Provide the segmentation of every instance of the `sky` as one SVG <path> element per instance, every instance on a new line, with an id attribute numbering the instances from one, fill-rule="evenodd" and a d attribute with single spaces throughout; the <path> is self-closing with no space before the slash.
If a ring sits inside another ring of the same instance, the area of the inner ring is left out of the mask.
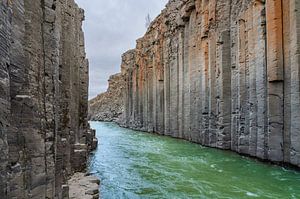
<path id="1" fill-rule="evenodd" d="M 121 55 L 128 50 L 135 48 L 136 42 L 137 39 L 143 36 L 146 31 L 146 17 L 148 13 L 153 20 L 164 8 L 168 0 L 75 0 L 79 6 L 85 10 L 85 19 L 83 27 L 85 34 L 85 42 L 87 55 L 90 65 L 89 100 L 98 94 L 106 91 L 108 85 L 107 81 L 110 75 L 120 72 Z"/>

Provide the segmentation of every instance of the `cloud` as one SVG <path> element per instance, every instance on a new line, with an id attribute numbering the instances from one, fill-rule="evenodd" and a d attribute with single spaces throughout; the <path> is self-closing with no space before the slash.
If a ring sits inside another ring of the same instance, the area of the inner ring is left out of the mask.
<path id="1" fill-rule="evenodd" d="M 90 99 L 102 92 L 106 91 L 107 87 L 107 81 L 110 75 L 120 72 L 121 55 L 126 51 L 135 47 L 136 39 L 142 37 L 146 30 L 145 25 L 145 18 L 149 12 L 152 19 L 156 17 L 164 7 L 168 0 L 85 0 L 76 0 L 79 6 L 85 10 L 85 18 L 84 26 L 86 49 L 90 64 L 90 78 L 89 97 Z"/>

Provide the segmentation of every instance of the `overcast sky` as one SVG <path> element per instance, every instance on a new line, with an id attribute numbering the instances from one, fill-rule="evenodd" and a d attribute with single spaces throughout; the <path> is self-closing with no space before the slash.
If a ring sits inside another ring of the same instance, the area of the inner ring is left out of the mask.
<path id="1" fill-rule="evenodd" d="M 148 12 L 153 20 L 166 5 L 167 0 L 76 0 L 79 6 L 84 9 L 86 18 L 84 23 L 85 39 L 87 56 L 90 63 L 90 78 L 89 97 L 90 99 L 102 92 L 106 91 L 107 87 L 107 81 L 110 75 L 120 72 L 121 55 L 126 51 L 135 47 L 136 39 L 137 39 L 143 36 L 146 30 L 145 25 Z"/>

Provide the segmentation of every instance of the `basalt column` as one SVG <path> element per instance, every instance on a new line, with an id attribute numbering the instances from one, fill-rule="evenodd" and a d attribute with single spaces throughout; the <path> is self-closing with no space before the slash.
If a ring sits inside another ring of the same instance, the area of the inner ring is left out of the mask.
<path id="1" fill-rule="evenodd" d="M 83 18 L 83 10 L 78 7 L 73 0 L 56 1 L 42 0 L 37 1 L 21 0 L 11 1 L 1 0 L 0 5 L 0 53 L 1 57 L 0 64 L 0 144 L 1 154 L 0 165 L 1 169 L 0 178 L 0 198 L 68 198 L 68 189 L 67 180 L 72 173 L 85 170 L 88 152 L 95 146 L 94 132 L 89 129 L 87 118 L 88 63 L 85 57 L 83 35 L 81 28 Z"/>
<path id="2" fill-rule="evenodd" d="M 289 160 L 287 157 L 287 161 L 292 163 L 292 164 L 300 166 L 300 113 L 299 109 L 300 105 L 300 59 L 299 55 L 300 45 L 300 2 L 296 0 L 290 0 L 284 3 L 285 13 L 290 13 L 287 15 L 285 15 L 289 20 L 290 27 L 285 26 L 285 33 L 290 32 L 290 38 L 287 40 L 285 45 L 289 45 L 288 49 L 290 49 L 290 55 L 285 59 L 289 59 L 284 63 L 290 63 L 290 70 L 285 71 L 288 73 L 289 72 L 291 73 L 286 75 L 290 78 L 290 87 L 287 91 L 288 94 L 290 90 L 290 101 L 286 102 L 291 105 L 290 110 L 291 110 L 290 121 L 290 131 L 287 136 L 285 136 L 286 140 L 285 141 L 286 149 L 290 151 L 289 156 Z"/>
<path id="3" fill-rule="evenodd" d="M 282 150 L 283 142 L 283 114 L 284 106 L 283 108 L 284 98 L 283 96 L 284 92 L 284 65 L 283 44 L 283 40 L 282 1 L 280 0 L 266 1 L 266 9 L 267 31 L 267 62 L 268 94 L 268 158 L 272 160 L 279 161 L 283 161 L 283 148 Z"/>
<path id="4" fill-rule="evenodd" d="M 7 197 L 8 187 L 8 174 L 7 170 L 8 160 L 8 151 L 7 138 L 9 123 L 9 115 L 10 105 L 9 88 L 10 84 L 9 77 L 9 54 L 10 44 L 11 20 L 10 21 L 11 13 L 11 9 L 9 6 L 7 1 L 0 1 L 0 28 L 1 26 L 0 33 L 0 47 L 1 45 L 0 52 L 0 87 L 0 195 L 6 197 Z"/>

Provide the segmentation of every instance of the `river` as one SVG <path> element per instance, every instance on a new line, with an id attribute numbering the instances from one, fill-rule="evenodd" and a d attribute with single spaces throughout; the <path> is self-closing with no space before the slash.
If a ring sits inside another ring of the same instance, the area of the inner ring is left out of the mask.
<path id="1" fill-rule="evenodd" d="M 101 122 L 91 122 L 91 127 L 96 129 L 99 142 L 98 149 L 91 155 L 89 168 L 90 172 L 98 176 L 101 181 L 101 199 L 137 199 L 141 198 L 166 199 L 183 199 L 187 198 L 204 199 L 226 199 L 260 198 L 267 199 L 300 199 L 300 172 L 295 171 L 257 161 L 231 152 L 208 148 L 182 140 L 121 128 L 117 124 Z"/>

